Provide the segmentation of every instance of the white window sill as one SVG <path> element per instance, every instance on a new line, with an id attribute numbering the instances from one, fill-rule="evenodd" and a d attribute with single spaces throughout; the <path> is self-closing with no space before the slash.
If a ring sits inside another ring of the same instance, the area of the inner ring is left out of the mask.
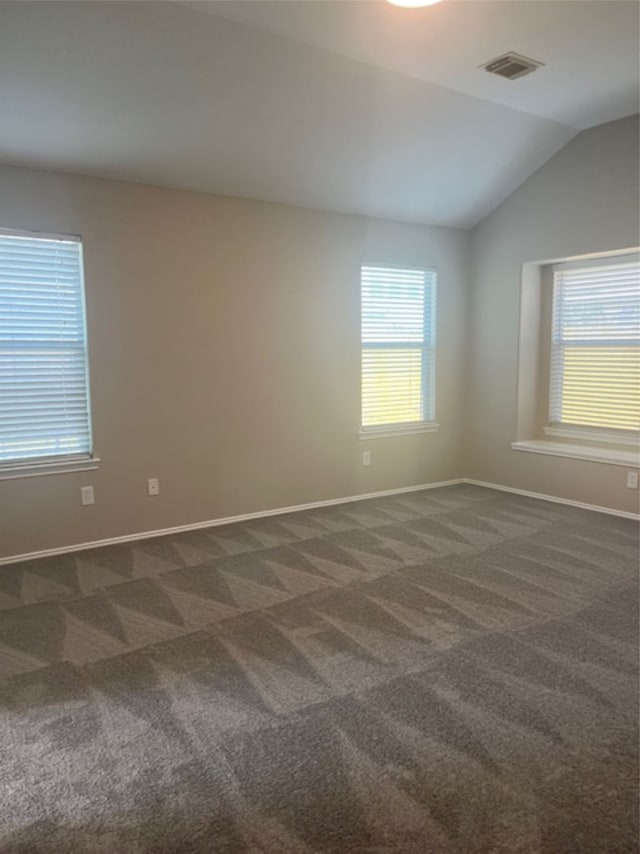
<path id="1" fill-rule="evenodd" d="M 514 450 L 575 459 L 607 463 L 622 466 L 640 467 L 640 455 L 638 451 L 617 449 L 601 448 L 591 446 L 541 440 L 525 440 L 511 443 L 511 446 Z"/>
<path id="2" fill-rule="evenodd" d="M 84 457 L 80 458 L 59 459 L 48 461 L 42 461 L 30 463 L 26 462 L 0 464 L 0 480 L 5 480 L 48 475 L 72 473 L 97 469 L 101 461 L 98 457 Z"/>
<path id="3" fill-rule="evenodd" d="M 423 422 L 413 425 L 409 424 L 403 425 L 392 425 L 385 427 L 380 427 L 364 428 L 359 431 L 359 436 L 360 440 L 410 435 L 424 433 L 434 432 L 438 430 L 440 425 L 435 422 Z"/>

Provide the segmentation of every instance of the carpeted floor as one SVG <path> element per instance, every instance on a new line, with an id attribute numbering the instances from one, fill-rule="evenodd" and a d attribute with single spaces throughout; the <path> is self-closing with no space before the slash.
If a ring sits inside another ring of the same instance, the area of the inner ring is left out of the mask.
<path id="1" fill-rule="evenodd" d="M 637 852 L 638 529 L 631 521 L 468 486 L 457 486 L 296 514 L 4 567 L 0 569 L 0 843 L 1 852 L 141 854 L 179 852 L 417 852 L 421 854 Z"/>

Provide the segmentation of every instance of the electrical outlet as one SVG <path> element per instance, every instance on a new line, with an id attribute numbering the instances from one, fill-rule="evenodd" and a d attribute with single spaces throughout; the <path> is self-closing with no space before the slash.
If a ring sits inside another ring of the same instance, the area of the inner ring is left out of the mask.
<path id="1" fill-rule="evenodd" d="M 94 489 L 92 485 L 81 487 L 81 503 L 83 506 L 87 506 L 95 504 L 95 500 Z"/>
<path id="2" fill-rule="evenodd" d="M 149 478 L 148 481 L 148 496 L 154 496 L 159 495 L 160 489 L 159 480 L 156 478 Z"/>
<path id="3" fill-rule="evenodd" d="M 371 452 L 369 451 L 364 451 L 362 454 L 362 465 L 365 466 L 370 466 L 371 464 Z"/>
<path id="4" fill-rule="evenodd" d="M 632 489 L 638 489 L 638 471 L 628 471 L 626 478 L 626 484 L 627 488 Z"/>

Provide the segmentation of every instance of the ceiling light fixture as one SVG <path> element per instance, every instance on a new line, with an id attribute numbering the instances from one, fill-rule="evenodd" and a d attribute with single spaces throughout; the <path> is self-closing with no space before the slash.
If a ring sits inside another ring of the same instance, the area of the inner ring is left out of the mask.
<path id="1" fill-rule="evenodd" d="M 387 0 L 390 4 L 401 7 L 411 8 L 415 8 L 429 6 L 441 2 L 441 0 Z"/>

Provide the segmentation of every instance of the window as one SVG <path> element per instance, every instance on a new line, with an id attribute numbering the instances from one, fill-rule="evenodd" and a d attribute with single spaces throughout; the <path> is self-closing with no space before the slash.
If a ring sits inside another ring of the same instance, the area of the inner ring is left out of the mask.
<path id="1" fill-rule="evenodd" d="M 0 473 L 24 468 L 33 470 L 88 460 L 91 456 L 92 442 L 89 409 L 88 368 L 82 266 L 82 248 L 80 240 L 72 237 L 43 236 L 0 231 Z"/>
<path id="2" fill-rule="evenodd" d="M 640 428 L 640 266 L 637 259 L 610 259 L 606 263 L 561 265 L 554 268 L 549 411 L 549 432 L 579 430 L 598 439 L 598 434 L 610 439 L 632 437 Z"/>
<path id="3" fill-rule="evenodd" d="M 378 432 L 435 428 L 435 332 L 436 272 L 431 270 L 364 266 L 361 271 L 361 334 L 362 434 L 369 434 Z"/>

